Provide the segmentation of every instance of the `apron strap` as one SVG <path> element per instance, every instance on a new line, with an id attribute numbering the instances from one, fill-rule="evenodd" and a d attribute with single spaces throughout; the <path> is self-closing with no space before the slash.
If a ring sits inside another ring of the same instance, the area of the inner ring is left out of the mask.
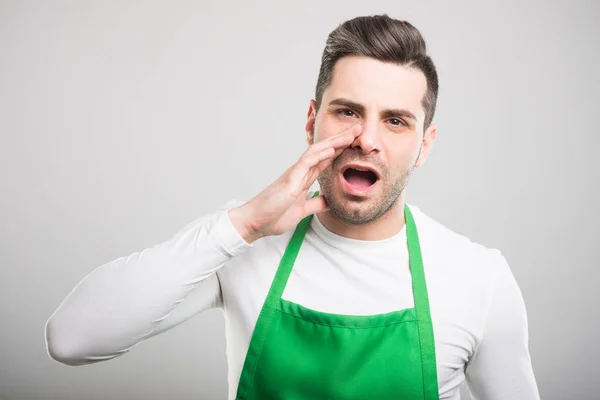
<path id="1" fill-rule="evenodd" d="M 411 272 L 415 309 L 418 321 L 420 347 L 421 351 L 423 382 L 424 388 L 425 400 L 435 400 L 439 399 L 439 393 L 437 375 L 437 367 L 433 327 L 430 314 L 430 309 L 422 256 L 421 248 L 414 218 L 408 206 L 405 204 L 404 211 L 405 209 L 406 230 L 410 269 Z"/>

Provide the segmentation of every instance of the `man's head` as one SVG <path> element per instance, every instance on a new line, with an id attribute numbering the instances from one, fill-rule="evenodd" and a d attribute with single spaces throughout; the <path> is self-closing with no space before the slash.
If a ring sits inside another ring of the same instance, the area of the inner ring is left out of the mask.
<path id="1" fill-rule="evenodd" d="M 407 22 L 384 16 L 360 17 L 344 22 L 329 35 L 322 58 L 315 99 L 310 104 L 306 129 L 308 144 L 318 142 L 356 124 L 362 125 L 362 131 L 351 146 L 345 149 L 319 177 L 320 186 L 333 215 L 346 224 L 364 224 L 377 219 L 391 208 L 402 194 L 412 171 L 423 164 L 435 139 L 436 127 L 431 123 L 435 111 L 438 89 L 437 72 L 431 59 L 426 53 L 426 45 L 418 30 Z M 367 166 L 372 172 L 360 170 Z"/>

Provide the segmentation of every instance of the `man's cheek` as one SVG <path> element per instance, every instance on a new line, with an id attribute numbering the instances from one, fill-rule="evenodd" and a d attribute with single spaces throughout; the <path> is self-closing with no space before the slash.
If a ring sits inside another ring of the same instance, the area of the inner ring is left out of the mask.
<path id="1" fill-rule="evenodd" d="M 348 118 L 344 120 L 341 120 L 332 115 L 328 115 L 323 118 L 320 127 L 319 131 L 323 134 L 324 137 L 330 137 L 338 134 L 342 131 L 346 129 L 350 128 L 357 123 L 357 120 L 355 119 Z"/>

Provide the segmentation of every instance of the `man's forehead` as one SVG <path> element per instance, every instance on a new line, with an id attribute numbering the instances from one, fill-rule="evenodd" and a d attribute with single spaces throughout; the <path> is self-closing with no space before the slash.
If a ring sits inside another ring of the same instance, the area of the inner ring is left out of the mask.
<path id="1" fill-rule="evenodd" d="M 378 110 L 387 109 L 408 109 L 420 120 L 424 119 L 424 113 L 422 102 L 427 90 L 427 81 L 422 71 L 391 63 L 385 63 L 371 58 L 361 57 L 344 57 L 337 62 L 333 70 L 333 75 L 331 83 L 324 93 L 323 103 L 327 104 L 334 99 L 341 98 L 347 99 L 360 104 L 369 109 L 375 106 Z"/>

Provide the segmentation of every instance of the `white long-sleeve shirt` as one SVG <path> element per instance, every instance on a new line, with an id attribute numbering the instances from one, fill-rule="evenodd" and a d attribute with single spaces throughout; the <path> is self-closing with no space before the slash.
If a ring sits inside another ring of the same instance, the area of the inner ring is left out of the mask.
<path id="1" fill-rule="evenodd" d="M 254 327 L 281 258 L 293 231 L 260 239 L 251 244 L 246 243 L 230 222 L 227 210 L 242 203 L 232 200 L 220 208 L 193 221 L 167 241 L 100 266 L 85 277 L 64 300 L 46 324 L 47 353 L 54 359 L 71 366 L 112 359 L 127 352 L 142 341 L 176 326 L 204 310 L 219 307 L 225 314 L 228 369 L 229 398 L 234 400 L 241 371 Z M 520 290 L 502 253 L 475 243 L 443 226 L 409 203 L 416 223 L 420 239 L 434 331 L 440 399 L 459 399 L 459 388 L 466 381 L 474 398 L 489 400 L 533 400 L 539 397 L 528 348 L 528 329 L 526 311 Z M 339 236 L 325 228 L 315 214 L 282 297 L 317 311 L 340 314 L 365 315 L 384 313 L 414 306 L 406 243 L 405 228 L 395 236 L 381 241 L 360 241 Z"/>

